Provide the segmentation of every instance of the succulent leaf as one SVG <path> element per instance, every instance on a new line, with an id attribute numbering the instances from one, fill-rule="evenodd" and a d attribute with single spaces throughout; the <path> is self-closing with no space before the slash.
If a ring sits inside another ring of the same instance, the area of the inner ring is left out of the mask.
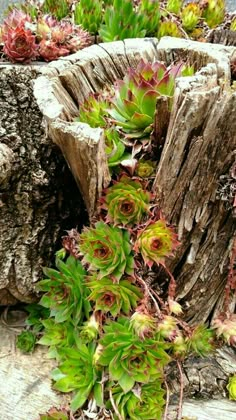
<path id="1" fill-rule="evenodd" d="M 72 399 L 71 406 L 72 410 L 75 411 L 79 408 L 84 405 L 94 387 L 101 379 L 101 371 L 94 365 L 93 361 L 96 348 L 96 344 L 92 343 L 85 345 L 80 339 L 76 339 L 76 347 L 64 349 L 64 361 L 52 373 L 52 377 L 55 381 L 54 388 L 62 392 L 74 392 L 74 398 Z"/>
<path id="2" fill-rule="evenodd" d="M 133 275 L 134 261 L 131 252 L 131 246 L 128 232 L 122 230 L 118 228 L 109 226 L 103 222 L 97 222 L 94 228 L 90 228 L 84 229 L 80 236 L 79 250 L 84 257 L 82 262 L 88 264 L 91 271 L 93 272 L 99 270 L 98 274 L 98 278 L 110 276 L 118 281 L 124 274 Z"/>
<path id="3" fill-rule="evenodd" d="M 16 347 L 25 353 L 31 352 L 34 350 L 36 343 L 36 336 L 33 332 L 29 331 L 22 331 L 17 337 L 16 343 Z"/>

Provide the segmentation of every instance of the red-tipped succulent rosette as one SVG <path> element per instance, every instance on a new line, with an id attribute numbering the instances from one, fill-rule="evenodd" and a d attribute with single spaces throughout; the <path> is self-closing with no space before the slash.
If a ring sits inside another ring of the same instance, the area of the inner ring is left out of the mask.
<path id="1" fill-rule="evenodd" d="M 136 241 L 134 245 L 134 249 L 137 253 L 140 252 L 143 258 L 146 265 L 151 268 L 155 262 L 158 266 L 160 264 L 165 266 L 165 259 L 173 254 L 173 250 L 174 251 L 178 245 L 177 236 L 171 227 L 168 227 L 166 222 L 163 218 L 159 220 L 154 222 L 150 222 L 145 228 L 138 232 L 138 236 Z"/>

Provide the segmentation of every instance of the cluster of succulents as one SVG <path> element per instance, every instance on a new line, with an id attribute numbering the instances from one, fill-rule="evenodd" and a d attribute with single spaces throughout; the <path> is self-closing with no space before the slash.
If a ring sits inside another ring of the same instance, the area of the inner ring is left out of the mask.
<path id="1" fill-rule="evenodd" d="M 80 0 L 73 2 L 69 0 L 46 0 L 42 3 L 35 0 L 26 0 L 24 4 L 8 8 L 8 15 L 0 30 L 0 41 L 3 45 L 3 50 L 6 58 L 14 62 L 27 63 L 36 58 L 47 61 L 55 60 L 87 46 L 92 42 L 92 35 L 95 41 L 100 40 L 104 42 L 133 38 L 154 36 L 159 38 L 163 36 L 186 37 L 199 40 L 205 40 L 209 30 L 218 26 L 224 22 L 228 22 L 225 5 L 225 0 L 202 0 L 198 3 L 193 2 L 187 4 L 182 0 L 155 1 L 151 0 Z M 230 30 L 235 31 L 235 19 L 233 18 L 230 26 L 228 24 Z"/>
<path id="2" fill-rule="evenodd" d="M 79 26 L 74 25 L 68 21 L 59 21 L 51 15 L 47 15 L 33 19 L 29 14 L 17 9 L 13 9 L 4 21 L 0 33 L 0 39 L 3 43 L 3 51 L 5 55 L 10 61 L 18 63 L 28 63 L 33 60 L 40 59 L 48 62 L 73 53 L 91 44 L 91 38 L 90 34 Z"/>

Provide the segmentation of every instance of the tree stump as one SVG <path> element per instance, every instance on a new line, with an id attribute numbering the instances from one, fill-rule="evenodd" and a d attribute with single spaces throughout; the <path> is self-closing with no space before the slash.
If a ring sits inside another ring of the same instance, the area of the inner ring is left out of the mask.
<path id="1" fill-rule="evenodd" d="M 195 76 L 177 79 L 173 108 L 171 113 L 168 131 L 158 167 L 154 187 L 159 205 L 168 221 L 176 227 L 181 244 L 174 259 L 169 261 L 169 267 L 173 272 L 177 281 L 177 295 L 184 307 L 187 320 L 194 322 L 204 322 L 214 312 L 221 310 L 223 292 L 226 282 L 230 250 L 235 233 L 235 222 L 232 211 L 233 199 L 229 198 L 230 209 L 220 199 L 219 183 L 222 176 L 230 178 L 230 171 L 235 163 L 236 135 L 236 92 L 231 87 L 231 73 L 230 66 L 236 56 L 236 48 L 165 37 L 159 42 L 155 39 L 128 40 L 89 47 L 66 59 L 61 60 L 61 68 L 58 76 L 46 74 L 35 81 L 35 94 L 40 108 L 48 122 L 50 134 L 53 140 L 61 149 L 82 192 L 90 217 L 96 212 L 96 202 L 102 190 L 109 183 L 109 175 L 104 148 L 103 129 L 91 129 L 87 124 L 72 121 L 76 114 L 79 104 L 91 92 L 96 92 L 125 75 L 128 67 L 135 66 L 141 58 L 164 61 L 168 66 L 172 61 L 183 60 L 194 65 L 197 71 Z"/>
<path id="2" fill-rule="evenodd" d="M 0 72 L 0 101 L 1 105 L 0 126 L 0 267 L 0 305 L 14 304 L 18 301 L 25 302 L 31 302 L 35 300 L 34 283 L 42 277 L 42 266 L 51 264 L 54 259 L 54 252 L 59 246 L 62 234 L 68 229 L 82 224 L 84 206 L 77 186 L 58 148 L 49 140 L 43 118 L 35 100 L 32 89 L 32 81 L 39 75 L 42 68 L 36 65 L 32 66 L 16 66 L 10 65 L 1 65 Z"/>

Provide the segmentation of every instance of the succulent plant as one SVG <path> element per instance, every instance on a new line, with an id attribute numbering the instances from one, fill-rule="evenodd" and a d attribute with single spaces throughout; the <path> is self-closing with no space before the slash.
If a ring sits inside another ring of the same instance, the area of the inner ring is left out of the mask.
<path id="1" fill-rule="evenodd" d="M 147 337 L 153 336 L 156 331 L 157 323 L 155 319 L 150 315 L 147 313 L 142 312 L 138 307 L 135 312 L 133 314 L 130 319 L 130 326 L 138 337 L 143 340 Z"/>
<path id="2" fill-rule="evenodd" d="M 151 194 L 147 191 L 144 190 L 142 185 L 139 181 L 135 181 L 126 176 L 122 176 L 119 182 L 116 183 L 107 189 L 105 191 L 105 195 L 101 198 L 102 204 L 102 208 L 107 210 L 106 222 L 112 222 L 116 225 L 120 224 L 124 226 L 129 225 L 139 224 L 142 220 L 144 216 L 148 214 L 150 205 Z"/>
<path id="3" fill-rule="evenodd" d="M 178 65 L 167 69 L 162 63 L 158 62 L 151 64 L 141 60 L 136 69 L 129 69 L 124 79 L 116 82 L 115 89 L 115 95 L 111 102 L 111 108 L 108 112 L 114 120 L 113 122 L 122 128 L 127 133 L 126 137 L 133 137 L 137 138 L 142 137 L 151 132 L 156 108 L 157 97 L 164 96 L 171 99 L 174 93 L 175 79 L 181 72 L 182 65 Z"/>
<path id="4" fill-rule="evenodd" d="M 181 14 L 182 25 L 185 30 L 189 32 L 193 31 L 198 23 L 201 17 L 201 9 L 199 5 L 200 4 L 193 3 L 189 3 L 182 9 Z"/>
<path id="5" fill-rule="evenodd" d="M 37 289 L 46 293 L 41 298 L 40 303 L 43 307 L 50 308 L 50 316 L 55 317 L 55 322 L 57 323 L 69 320 L 76 325 L 81 324 L 83 320 L 89 317 L 90 305 L 87 300 L 89 292 L 85 284 L 84 279 L 86 273 L 81 264 L 80 261 L 76 260 L 73 256 L 69 256 L 65 262 L 57 258 L 57 270 L 48 268 L 44 268 L 44 273 L 48 278 L 39 282 L 37 285 Z"/>
<path id="6" fill-rule="evenodd" d="M 102 405 L 103 400 L 101 380 L 101 372 L 94 363 L 94 356 L 96 349 L 96 343 L 84 344 L 80 339 L 76 339 L 76 347 L 64 349 L 64 361 L 52 373 L 52 377 L 55 382 L 54 387 L 57 390 L 63 392 L 74 392 L 74 396 L 71 403 L 71 409 L 75 411 L 85 404 L 91 393 L 93 391 L 98 407 Z"/>
<path id="7" fill-rule="evenodd" d="M 53 407 L 44 414 L 40 414 L 39 420 L 69 420 L 70 418 L 70 416 L 66 409 L 61 408 L 59 409 Z"/>
<path id="8" fill-rule="evenodd" d="M 127 393 L 123 392 L 121 388 L 118 386 L 113 387 L 112 391 L 114 400 L 119 412 L 124 419 L 137 420 L 161 420 L 165 403 L 165 392 L 162 388 L 161 381 L 156 381 L 149 384 L 145 384 L 141 387 L 137 387 L 136 392 L 131 391 Z"/>
<path id="9" fill-rule="evenodd" d="M 186 339 L 186 343 L 188 352 L 193 352 L 198 355 L 202 357 L 204 357 L 210 353 L 213 349 L 213 343 L 212 345 L 214 335 L 212 330 L 207 328 L 205 325 L 199 325 L 194 328 L 193 329 L 191 335 Z"/>
<path id="10" fill-rule="evenodd" d="M 78 333 L 72 323 L 68 322 L 59 323 L 55 323 L 55 320 L 52 318 L 50 318 L 45 320 L 41 320 L 44 327 L 43 336 L 38 340 L 38 344 L 44 345 L 50 347 L 50 354 L 58 356 L 58 352 L 62 351 L 62 354 L 65 348 L 70 348 L 74 345 L 75 341 L 75 334 Z"/>
<path id="11" fill-rule="evenodd" d="M 98 270 L 98 278 L 101 278 L 109 276 L 118 281 L 124 274 L 133 275 L 134 261 L 131 252 L 131 246 L 128 232 L 115 227 L 111 227 L 103 222 L 97 222 L 94 228 L 85 228 L 80 236 L 79 250 L 84 257 L 82 261 L 84 263 L 89 264 L 89 270 L 93 272 Z"/>
<path id="12" fill-rule="evenodd" d="M 171 13 L 177 14 L 178 15 L 183 5 L 183 0 L 167 0 L 166 10 Z"/>
<path id="13" fill-rule="evenodd" d="M 50 14 L 54 16 L 59 20 L 60 20 L 68 15 L 70 11 L 69 2 L 68 0 L 44 0 L 43 7 L 43 13 Z"/>
<path id="14" fill-rule="evenodd" d="M 108 102 L 105 100 L 101 94 L 90 94 L 88 98 L 81 104 L 80 103 L 79 113 L 79 117 L 76 118 L 76 122 L 77 121 L 83 122 L 88 124 L 92 127 L 94 128 L 101 127 L 105 127 L 107 123 L 106 122 L 105 116 L 107 115 Z"/>
<path id="15" fill-rule="evenodd" d="M 176 320 L 175 318 L 169 315 L 165 315 L 162 320 L 159 321 L 157 327 L 157 331 L 162 338 L 170 340 L 174 339 L 174 338 L 177 334 L 178 329 L 177 325 Z"/>
<path id="16" fill-rule="evenodd" d="M 224 19 L 225 13 L 225 0 L 207 0 L 203 2 L 203 11 L 202 15 L 205 20 L 210 28 L 213 28 L 222 23 Z"/>
<path id="17" fill-rule="evenodd" d="M 104 313 L 110 312 L 113 317 L 115 317 L 122 312 L 127 315 L 130 313 L 131 309 L 135 309 L 138 301 L 142 298 L 142 294 L 141 290 L 130 281 L 130 279 L 121 279 L 119 283 L 115 283 L 109 278 L 103 278 L 99 280 L 95 278 L 88 282 L 88 286 L 92 291 L 88 298 L 91 301 L 95 301 L 95 311 L 100 310 Z"/>
<path id="18" fill-rule="evenodd" d="M 97 34 L 99 29 L 102 22 L 102 2 L 99 0 L 80 0 L 80 2 L 75 4 L 74 16 L 74 20 L 77 25 L 81 25 L 84 29 L 88 31 L 92 34 Z"/>
<path id="19" fill-rule="evenodd" d="M 147 31 L 143 27 L 143 16 L 136 13 L 133 7 L 133 4 L 131 0 L 114 0 L 112 5 L 107 7 L 105 10 L 104 19 L 105 23 L 100 26 L 99 34 L 104 42 L 108 42 L 118 40 L 122 40 L 128 38 L 135 38 L 144 37 Z"/>
<path id="20" fill-rule="evenodd" d="M 16 343 L 16 347 L 25 353 L 31 352 L 34 350 L 36 342 L 36 334 L 30 331 L 29 331 L 25 330 L 27 331 L 22 331 L 17 337 Z"/>
<path id="21" fill-rule="evenodd" d="M 26 320 L 26 322 L 27 326 L 31 327 L 34 333 L 38 333 L 39 332 L 43 329 L 42 320 L 49 318 L 50 314 L 50 310 L 49 308 L 45 308 L 39 304 L 33 303 L 32 304 L 28 304 L 25 309 L 26 309 L 29 314 Z"/>
<path id="22" fill-rule="evenodd" d="M 41 57 L 46 61 L 50 61 L 55 60 L 61 57 L 77 51 L 91 44 L 91 38 L 88 32 L 82 29 L 81 27 L 73 25 L 70 22 L 64 21 L 59 22 L 57 19 L 49 15 L 38 20 L 37 25 L 37 36 L 40 40 L 39 47 L 39 52 Z"/>
<path id="23" fill-rule="evenodd" d="M 159 2 L 155 0 L 141 0 L 138 8 L 137 13 L 141 15 L 143 19 L 143 29 L 146 30 L 146 36 L 154 36 L 157 32 L 160 19 L 160 13 Z"/>
<path id="24" fill-rule="evenodd" d="M 2 39 L 4 43 L 3 51 L 12 62 L 24 63 L 28 63 L 33 60 L 38 56 L 38 47 L 36 44 L 36 38 L 31 31 L 32 30 L 26 28 L 26 23 L 31 23 L 31 18 L 20 10 L 14 9 L 13 10 L 4 21 L 2 28 Z"/>
<path id="25" fill-rule="evenodd" d="M 135 171 L 135 174 L 140 177 L 143 178 L 147 178 L 153 175 L 155 171 L 155 162 L 154 162 L 150 160 L 140 159 L 137 164 Z"/>
<path id="26" fill-rule="evenodd" d="M 148 338 L 141 340 L 130 327 L 129 320 L 125 318 L 120 318 L 115 322 L 111 322 L 104 327 L 104 335 L 100 341 L 103 347 L 98 363 L 103 366 L 108 366 L 110 379 L 117 382 L 125 393 L 129 392 L 134 386 L 136 382 L 145 383 L 152 382 L 161 378 L 163 373 L 163 367 L 171 360 L 165 351 L 165 344 L 154 339 Z"/>
<path id="27" fill-rule="evenodd" d="M 236 17 L 233 19 L 232 20 L 230 26 L 230 30 L 235 31 L 236 31 Z"/>
<path id="28" fill-rule="evenodd" d="M 229 397 L 231 401 L 232 400 L 236 401 L 236 375 L 232 375 L 234 376 L 230 377 L 227 385 L 227 389 L 229 393 Z"/>
<path id="29" fill-rule="evenodd" d="M 93 341 L 94 340 L 96 340 L 99 332 L 99 324 L 96 319 L 94 315 L 95 314 L 93 314 L 88 321 L 84 323 L 84 325 L 80 328 L 79 335 L 81 339 L 84 343 L 89 343 Z"/>
<path id="30" fill-rule="evenodd" d="M 158 32 L 157 37 L 160 38 L 165 36 L 169 36 L 181 38 L 183 36 L 179 26 L 177 23 L 170 20 L 165 20 L 160 23 Z"/>
<path id="31" fill-rule="evenodd" d="M 135 252 L 141 252 L 143 258 L 145 263 L 151 268 L 154 263 L 165 265 L 165 258 L 172 254 L 173 250 L 175 249 L 178 244 L 176 237 L 176 235 L 171 228 L 167 226 L 165 220 L 158 220 L 157 222 L 151 223 L 145 228 L 139 232 L 134 248 Z"/>
<path id="32" fill-rule="evenodd" d="M 131 154 L 127 153 L 126 150 L 125 146 L 122 141 L 119 134 L 115 129 L 112 128 L 110 129 L 105 130 L 105 150 L 108 161 L 108 166 L 111 168 L 117 167 L 119 165 L 124 161 L 131 158 Z"/>

